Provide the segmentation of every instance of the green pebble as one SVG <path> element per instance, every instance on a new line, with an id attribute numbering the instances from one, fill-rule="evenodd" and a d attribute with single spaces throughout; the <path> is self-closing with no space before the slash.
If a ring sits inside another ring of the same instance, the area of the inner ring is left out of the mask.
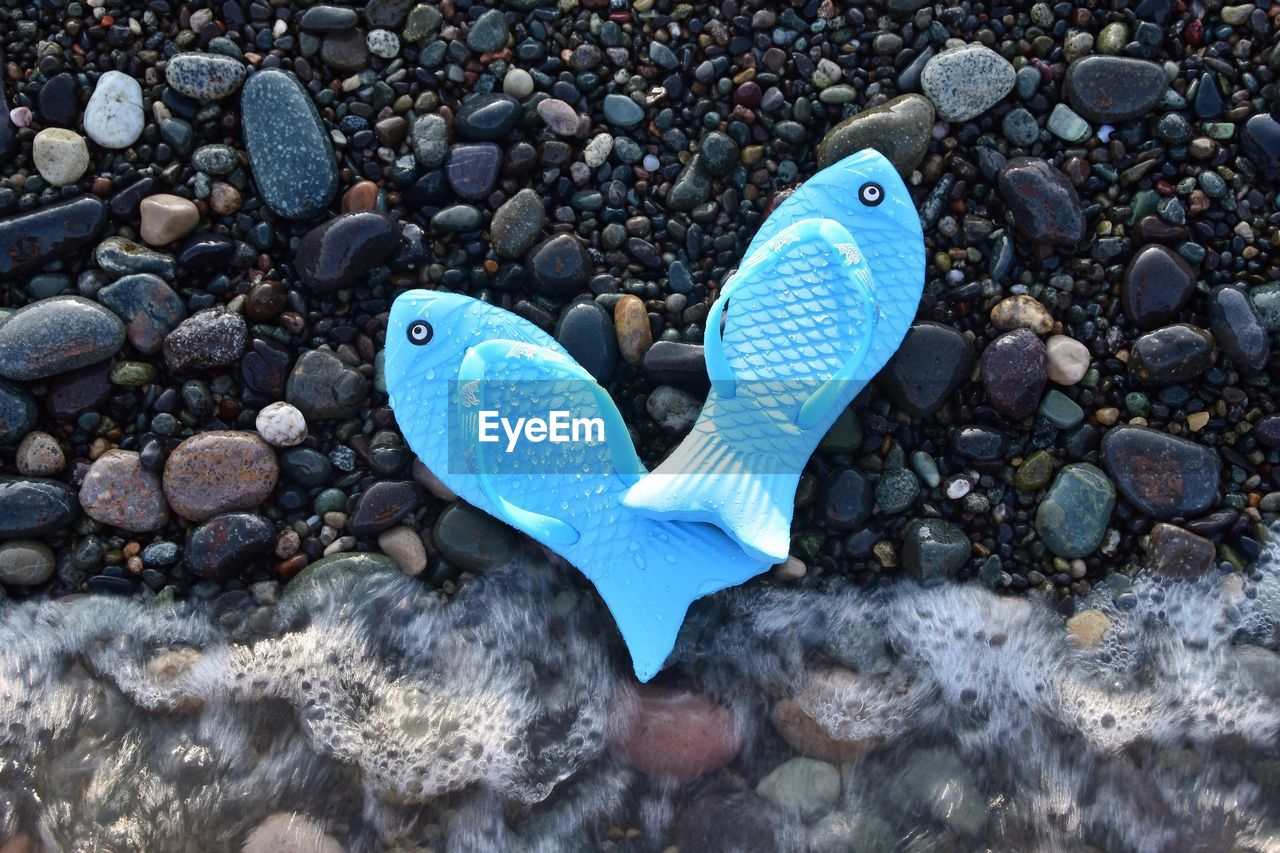
<path id="1" fill-rule="evenodd" d="M 1096 41 L 1096 49 L 1103 54 L 1118 54 L 1129 41 L 1129 30 L 1126 24 L 1119 22 L 1113 22 L 1102 29 Z"/>
<path id="2" fill-rule="evenodd" d="M 1048 119 L 1046 125 L 1049 131 L 1060 138 L 1068 142 L 1079 142 L 1089 137 L 1091 130 L 1089 123 L 1064 104 L 1060 103 L 1055 106 Z"/>
<path id="3" fill-rule="evenodd" d="M 1013 478 L 1015 487 L 1021 491 L 1037 491 L 1048 483 L 1054 473 L 1054 463 L 1053 456 L 1045 450 L 1038 450 L 1027 456 L 1022 465 L 1017 468 Z"/>
<path id="4" fill-rule="evenodd" d="M 1149 414 L 1150 408 L 1149 400 L 1147 395 L 1137 391 L 1126 394 L 1124 401 L 1126 409 L 1131 415 L 1143 417 Z"/>
<path id="5" fill-rule="evenodd" d="M 1059 429 L 1069 429 L 1075 427 L 1083 420 L 1084 414 L 1083 409 L 1073 400 L 1058 390 L 1049 390 L 1039 408 L 1039 414 L 1048 420 Z"/>
<path id="6" fill-rule="evenodd" d="M 322 516 L 328 512 L 345 511 L 347 503 L 347 496 L 342 490 L 335 488 L 329 488 L 321 492 L 315 499 L 314 508 L 315 513 Z"/>
<path id="7" fill-rule="evenodd" d="M 156 370 L 154 366 L 146 362 L 130 361 L 121 361 L 112 366 L 110 377 L 113 384 L 123 386 L 135 387 L 150 384 L 156 378 Z"/>
<path id="8" fill-rule="evenodd" d="M 941 482 L 940 472 L 933 457 L 924 451 L 915 451 L 911 456 L 911 465 L 921 479 L 931 488 L 936 488 Z"/>
<path id="9" fill-rule="evenodd" d="M 852 408 L 846 408 L 839 415 L 820 443 L 819 449 L 828 453 L 853 453 L 862 445 L 863 435 L 860 425 Z"/>

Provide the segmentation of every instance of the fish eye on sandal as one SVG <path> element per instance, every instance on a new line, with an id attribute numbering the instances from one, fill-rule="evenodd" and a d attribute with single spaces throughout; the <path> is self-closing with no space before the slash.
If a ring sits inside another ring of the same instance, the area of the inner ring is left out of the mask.
<path id="1" fill-rule="evenodd" d="M 882 187 L 878 184 L 874 182 L 867 182 L 860 187 L 859 192 L 859 198 L 866 206 L 875 206 L 880 204 L 884 198 L 884 193 Z"/>
<path id="2" fill-rule="evenodd" d="M 431 325 L 424 321 L 415 321 L 408 326 L 407 331 L 408 338 L 410 342 L 416 345 L 424 345 L 431 341 L 434 333 Z"/>

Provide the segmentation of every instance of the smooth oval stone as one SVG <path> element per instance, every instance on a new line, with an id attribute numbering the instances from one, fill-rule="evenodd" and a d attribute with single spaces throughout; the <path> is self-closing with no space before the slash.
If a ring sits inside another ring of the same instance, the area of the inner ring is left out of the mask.
<path id="1" fill-rule="evenodd" d="M 969 376 L 976 362 L 973 347 L 965 337 L 953 327 L 928 321 L 913 325 L 904 337 L 902 344 L 878 377 L 878 382 L 900 408 L 913 417 L 927 417 L 935 414 Z"/>
<path id="2" fill-rule="evenodd" d="M 480 510 L 462 501 L 455 501 L 447 506 L 440 514 L 432 530 L 433 542 L 444 558 L 459 568 L 467 570 L 484 570 L 506 562 L 514 555 L 518 544 L 518 537 L 514 530 Z"/>
<path id="3" fill-rule="evenodd" d="M 278 469 L 275 454 L 267 443 L 256 434 L 247 432 L 215 430 L 194 435 L 178 445 L 166 460 L 162 481 L 163 490 L 171 508 L 185 519 L 202 521 L 220 513 L 254 508 L 269 496 L 277 481 Z"/>
<path id="4" fill-rule="evenodd" d="M 592 301 L 579 301 L 569 306 L 560 317 L 555 332 L 556 339 L 575 360 L 590 372 L 597 381 L 603 384 L 611 380 L 617 368 L 619 355 L 616 337 L 609 314 L 603 307 Z"/>
<path id="5" fill-rule="evenodd" d="M 642 363 L 643 357 L 653 343 L 652 328 L 643 300 L 633 294 L 627 294 L 620 299 L 615 306 L 614 315 L 614 324 L 619 351 L 625 362 L 635 365 Z"/>
<path id="6" fill-rule="evenodd" d="M 36 270 L 50 259 L 74 257 L 79 251 L 93 242 L 108 221 L 108 210 L 106 204 L 95 196 L 86 195 L 4 218 L 0 222 L 0 276 L 13 277 Z"/>
<path id="7" fill-rule="evenodd" d="M 1266 365 L 1270 352 L 1270 340 L 1246 291 L 1235 286 L 1224 286 L 1214 289 L 1209 306 L 1210 329 L 1216 341 L 1235 364 L 1242 368 L 1260 370 Z"/>
<path id="8" fill-rule="evenodd" d="M 1004 456 L 1007 445 L 1007 438 L 1003 433 L 979 426 L 962 426 L 951 431 L 951 448 L 955 455 L 976 465 L 986 465 L 1005 464 Z"/>
<path id="9" fill-rule="evenodd" d="M 1260 113 L 1251 117 L 1245 124 L 1241 134 L 1242 151 L 1258 168 L 1264 178 L 1268 180 L 1274 180 L 1280 176 L 1280 123 L 1272 116 L 1266 113 Z"/>
<path id="10" fill-rule="evenodd" d="M 70 73 L 64 72 L 52 77 L 41 87 L 36 99 L 36 111 L 44 127 L 75 128 L 79 110 L 75 78 Z"/>
<path id="11" fill-rule="evenodd" d="M 703 346 L 676 341 L 658 340 L 650 347 L 644 356 L 642 367 L 646 375 L 656 385 L 671 385 L 697 395 L 705 395 L 709 389 L 710 383 L 706 367 Z"/>
<path id="12" fill-rule="evenodd" d="M 504 141 L 520 120 L 521 108 L 519 102 L 513 97 L 507 94 L 491 92 L 471 95 L 464 99 L 455 116 L 454 128 L 462 138 L 475 141 Z"/>
<path id="13" fill-rule="evenodd" d="M 196 232 L 180 243 L 176 248 L 178 265 L 184 270 L 201 271 L 220 269 L 231 263 L 235 255 L 235 242 L 229 237 L 219 234 L 204 232 Z"/>
<path id="14" fill-rule="evenodd" d="M 1091 122 L 1112 124 L 1126 121 L 1142 116 L 1154 108 L 1161 100 L 1167 88 L 1168 81 L 1163 67 L 1155 62 L 1116 56 L 1087 56 L 1071 64 L 1067 70 L 1063 85 L 1063 93 L 1073 109 Z"/>
<path id="15" fill-rule="evenodd" d="M 1006 96 L 1015 86 L 1016 72 L 1010 63 L 996 52 L 980 44 L 973 43 L 944 50 L 931 58 L 921 72 L 921 85 L 924 93 L 935 106 L 938 117 L 949 122 L 968 121 L 989 109 Z"/>
<path id="16" fill-rule="evenodd" d="M 195 203 L 189 199 L 168 193 L 160 193 L 143 198 L 138 206 L 141 220 L 140 231 L 143 240 L 153 246 L 164 246 L 189 234 L 197 227 L 200 221 L 200 213 Z"/>
<path id="17" fill-rule="evenodd" d="M 354 9 L 342 7 L 324 5 L 307 8 L 302 14 L 299 23 L 301 29 L 313 32 L 329 32 L 345 30 L 354 28 L 358 22 L 358 15 Z"/>
<path id="18" fill-rule="evenodd" d="M 1002 197 L 1014 216 L 1015 226 L 1020 233 L 1033 242 L 1073 247 L 1084 239 L 1086 226 L 1082 205 L 1075 189 L 1063 173 L 1041 158 L 1019 157 L 1008 161 L 998 175 L 998 186 Z"/>
<path id="19" fill-rule="evenodd" d="M 919 94 L 906 94 L 893 99 L 880 106 L 864 111 L 837 124 L 823 139 L 817 149 L 818 168 L 825 168 L 858 151 L 870 148 L 878 151 L 887 157 L 904 178 L 909 176 L 927 152 L 935 119 L 934 107 L 929 100 Z"/>
<path id="20" fill-rule="evenodd" d="M 1116 495 L 1114 486 L 1103 471 L 1087 462 L 1063 466 L 1038 507 L 1035 519 L 1036 532 L 1046 547 L 1058 556 L 1066 558 L 1084 557 L 1094 552 L 1101 543 L 1114 508 Z"/>
<path id="21" fill-rule="evenodd" d="M 51 578 L 57 564 L 52 550 L 42 542 L 28 539 L 20 539 L 0 544 L 0 582 L 11 586 L 26 587 L 38 586 Z"/>
<path id="22" fill-rule="evenodd" d="M 501 205 L 494 214 L 491 222 L 490 233 L 494 248 L 502 257 L 519 258 L 538 240 L 545 222 L 546 214 L 542 197 L 533 189 L 525 187 Z"/>
<path id="23" fill-rule="evenodd" d="M 1178 324 L 1159 329 L 1144 335 L 1133 344 L 1129 365 L 1129 374 L 1137 383 L 1145 385 L 1161 385 L 1187 382 L 1204 372 L 1212 364 L 1214 352 L 1214 339 L 1204 330 L 1188 324 Z"/>
<path id="24" fill-rule="evenodd" d="M 295 265 L 302 279 L 308 286 L 321 290 L 335 290 L 351 286 L 363 280 L 373 268 L 379 265 L 395 251 L 399 243 L 398 231 L 392 222 L 380 214 L 368 212 L 339 215 L 309 231 L 298 244 L 295 254 Z"/>
<path id="25" fill-rule="evenodd" d="M 1016 420 L 1030 416 L 1037 408 L 1047 380 L 1047 357 L 1044 345 L 1034 332 L 1024 327 L 1001 335 L 986 346 L 980 362 L 981 378 L 989 401 L 998 412 Z"/>
<path id="26" fill-rule="evenodd" d="M 38 413 L 34 399 L 26 389 L 15 383 L 0 379 L 0 445 L 6 445 L 15 443 L 22 439 L 36 424 Z"/>
<path id="27" fill-rule="evenodd" d="M 1221 463 L 1217 454 L 1211 448 L 1154 429 L 1132 426 L 1111 428 L 1101 442 L 1102 461 L 1121 495 L 1144 515 L 1162 519 L 1197 516 L 1211 508 L 1217 500 Z"/>
<path id="28" fill-rule="evenodd" d="M 144 107 L 141 86 L 133 77 L 118 71 L 108 71 L 100 76 L 85 110 L 83 122 L 85 132 L 93 141 L 106 148 L 115 149 L 127 148 L 139 139 L 145 126 Z"/>
<path id="29" fill-rule="evenodd" d="M 280 456 L 281 472 L 287 480 L 308 487 L 319 486 L 328 482 L 332 472 L 332 464 L 327 456 L 311 448 L 305 447 L 294 447 L 282 452 Z"/>
<path id="30" fill-rule="evenodd" d="M 244 350 L 247 337 L 247 327 L 242 316 L 219 306 L 202 311 L 183 321 L 164 338 L 163 347 L 166 364 L 174 373 L 187 373 L 199 370 L 230 365 L 237 362 Z"/>
<path id="31" fill-rule="evenodd" d="M 586 282 L 592 270 L 591 259 L 582 243 L 572 235 L 562 233 L 549 238 L 533 250 L 528 261 L 533 277 L 534 288 L 545 296 L 560 297 L 578 293 Z"/>
<path id="32" fill-rule="evenodd" d="M 358 413 L 368 399 L 368 381 L 357 370 L 345 364 L 332 352 L 325 350 L 310 350 L 300 355 L 287 380 L 286 400 L 302 412 L 308 421 L 346 418 Z"/>
<path id="33" fill-rule="evenodd" d="M 457 195 L 470 201 L 484 200 L 495 187 L 502 161 L 502 149 L 490 142 L 455 144 L 449 150 L 445 165 L 445 172 L 449 183 Z"/>
<path id="34" fill-rule="evenodd" d="M 217 54 L 193 52 L 178 54 L 170 58 L 165 67 L 165 79 L 170 87 L 188 97 L 204 101 L 221 99 L 234 93 L 243 83 L 246 73 L 245 65 L 233 57 Z"/>
<path id="35" fill-rule="evenodd" d="M 338 184 L 338 174 L 329 138 L 310 95 L 293 75 L 275 68 L 254 73 L 244 84 L 241 95 L 241 123 L 253 175 L 264 202 L 273 212 L 290 219 L 309 219 L 321 213 L 333 200 Z"/>
<path id="36" fill-rule="evenodd" d="M 416 507 L 418 502 L 416 491 L 412 482 L 383 480 L 374 483 L 358 497 L 348 521 L 348 531 L 357 536 L 366 536 L 375 534 L 392 527 Z"/>
<path id="37" fill-rule="evenodd" d="M 85 477 L 79 496 L 81 507 L 95 521 L 132 532 L 148 532 L 160 529 L 169 520 L 169 509 L 162 490 L 160 476 L 143 467 L 139 452 L 117 449 L 106 452 L 93 463 Z"/>
<path id="38" fill-rule="evenodd" d="M 188 539 L 185 550 L 186 563 L 195 575 L 206 579 L 220 581 L 235 576 L 252 559 L 270 551 L 275 540 L 275 529 L 266 519 L 254 513 L 229 513 L 214 517 L 195 528 Z"/>
<path id="39" fill-rule="evenodd" d="M 645 114 L 644 109 L 631 98 L 622 94 L 607 94 L 604 100 L 602 109 L 605 120 L 611 124 L 621 127 L 628 128 L 636 126 L 644 120 Z"/>
<path id="40" fill-rule="evenodd" d="M 126 333 L 131 344 L 141 353 L 152 354 L 159 352 L 163 345 L 164 337 L 178 325 L 186 316 L 184 303 L 175 291 L 159 277 L 145 273 L 122 277 L 98 292 L 97 300 L 120 316 L 126 325 Z"/>
<path id="41" fill-rule="evenodd" d="M 48 377 L 101 361 L 117 353 L 125 341 L 125 326 L 116 315 L 87 299 L 77 296 L 58 296 L 38 301 L 19 309 L 0 325 L 0 375 L 13 380 L 30 380 Z"/>
<path id="42" fill-rule="evenodd" d="M 58 481 L 38 478 L 23 478 L 0 475 L 0 538 L 13 538 L 43 536 L 63 529 L 75 519 L 78 506 L 76 492 L 69 486 Z"/>
<path id="43" fill-rule="evenodd" d="M 1189 300 L 1194 290 L 1196 274 L 1192 267 L 1176 253 L 1162 245 L 1152 243 L 1142 248 L 1133 258 L 1126 269 L 1121 294 L 1122 304 L 1127 317 L 1141 329 L 1152 329 L 1172 322 Z"/>

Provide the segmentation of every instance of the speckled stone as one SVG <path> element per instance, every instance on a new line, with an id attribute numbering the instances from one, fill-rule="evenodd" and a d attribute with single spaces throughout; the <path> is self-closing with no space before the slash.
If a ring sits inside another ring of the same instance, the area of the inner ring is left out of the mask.
<path id="1" fill-rule="evenodd" d="M 169 59 L 165 69 L 165 78 L 169 86 L 183 95 L 200 100 L 217 100 L 233 94 L 243 83 L 246 72 L 244 64 L 232 57 L 217 54 L 193 52 L 178 54 Z"/>
<path id="2" fill-rule="evenodd" d="M 79 494 L 80 503 L 86 514 L 98 522 L 132 532 L 148 532 L 160 529 L 168 521 L 169 511 L 162 489 L 159 475 L 143 467 L 139 452 L 115 449 L 104 454 L 95 461 L 86 475 Z"/>
<path id="3" fill-rule="evenodd" d="M 37 133 L 32 146 L 32 160 L 41 176 L 52 186 L 59 187 L 76 183 L 84 174 L 91 163 L 88 148 L 83 137 L 73 131 L 60 128 L 47 128 Z"/>
<path id="4" fill-rule="evenodd" d="M 1035 520 L 1036 531 L 1044 545 L 1057 556 L 1069 558 L 1084 557 L 1094 552 L 1101 543 L 1114 508 L 1116 496 L 1115 488 L 1102 470 L 1086 462 L 1063 466 L 1037 509 Z"/>
<path id="5" fill-rule="evenodd" d="M 1130 377 L 1139 385 L 1162 385 L 1189 381 L 1204 372 L 1212 363 L 1215 350 L 1214 340 L 1208 332 L 1190 324 L 1176 324 L 1152 331 L 1139 338 L 1131 347 L 1128 366 Z"/>
<path id="6" fill-rule="evenodd" d="M 1175 525 L 1164 523 L 1157 523 L 1152 527 L 1148 541 L 1145 567 L 1166 577 L 1195 580 L 1199 578 L 1212 569 L 1216 556 L 1216 548 L 1212 541 Z"/>
<path id="7" fill-rule="evenodd" d="M 125 326 L 116 315 L 94 302 L 79 296 L 57 296 L 31 303 L 19 309 L 0 325 L 0 375 L 13 380 L 41 379 L 101 361 L 118 352 L 125 340 Z"/>
<path id="8" fill-rule="evenodd" d="M 201 521 L 223 512 L 254 508 L 269 496 L 277 481 L 278 469 L 275 454 L 264 440 L 252 432 L 215 430 L 196 434 L 179 444 L 166 461 L 162 479 L 164 493 L 173 510 L 188 520 Z"/>
<path id="9" fill-rule="evenodd" d="M 921 85 L 925 94 L 934 105 L 939 118 L 952 122 L 968 121 L 991 108 L 1011 91 L 1015 83 L 1015 72 L 1009 61 L 987 47 L 975 43 L 947 49 L 933 56 L 925 66 L 921 74 Z"/>
<path id="10" fill-rule="evenodd" d="M 75 519 L 78 508 L 77 493 L 68 485 L 54 480 L 38 478 L 24 478 L 0 475 L 0 539 L 41 536 L 63 529 Z"/>
<path id="11" fill-rule="evenodd" d="M 164 338 L 163 348 L 166 363 L 172 372 L 182 373 L 237 363 L 244 351 L 247 337 L 247 328 L 242 315 L 227 311 L 220 306 L 202 311 L 183 321 Z"/>
<path id="12" fill-rule="evenodd" d="M 242 129 L 255 181 L 265 203 L 277 214 L 292 219 L 309 219 L 319 214 L 330 204 L 337 190 L 338 174 L 329 138 L 311 97 L 293 75 L 280 70 L 268 69 L 251 75 L 241 93 Z"/>

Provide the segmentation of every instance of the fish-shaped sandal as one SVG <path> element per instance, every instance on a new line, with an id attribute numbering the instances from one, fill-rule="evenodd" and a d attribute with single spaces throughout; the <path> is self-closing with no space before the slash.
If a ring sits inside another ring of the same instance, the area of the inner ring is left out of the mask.
<path id="1" fill-rule="evenodd" d="M 664 665 L 690 603 L 699 597 L 742 582 L 768 569 L 768 564 L 747 555 L 716 526 L 681 520 L 656 520 L 635 513 L 621 503 L 626 490 L 645 474 L 622 418 L 606 391 L 547 334 L 514 314 L 472 298 L 443 292 L 414 291 L 398 296 L 390 312 L 384 369 L 391 402 L 406 440 L 424 464 L 460 497 L 556 551 L 591 580 L 608 606 L 629 649 L 637 677 L 646 682 Z"/>
<path id="2" fill-rule="evenodd" d="M 923 233 L 919 216 L 908 190 L 892 163 L 873 148 L 854 153 L 813 175 L 781 202 L 763 222 L 742 258 L 747 259 L 788 227 L 804 219 L 821 218 L 836 220 L 853 235 L 863 253 L 876 284 L 879 311 L 878 330 L 867 359 L 868 382 L 898 348 L 915 317 L 924 286 L 926 260 Z"/>
<path id="3" fill-rule="evenodd" d="M 632 486 L 624 501 L 628 506 L 651 517 L 711 522 L 730 534 L 750 556 L 773 564 L 787 558 L 795 490 L 806 462 L 829 427 L 869 377 L 867 362 L 880 329 L 876 285 L 861 248 L 847 229 L 831 219 L 808 219 L 785 228 L 743 264 L 714 304 L 706 322 L 705 357 L 712 387 L 692 431 L 653 473 Z"/>

